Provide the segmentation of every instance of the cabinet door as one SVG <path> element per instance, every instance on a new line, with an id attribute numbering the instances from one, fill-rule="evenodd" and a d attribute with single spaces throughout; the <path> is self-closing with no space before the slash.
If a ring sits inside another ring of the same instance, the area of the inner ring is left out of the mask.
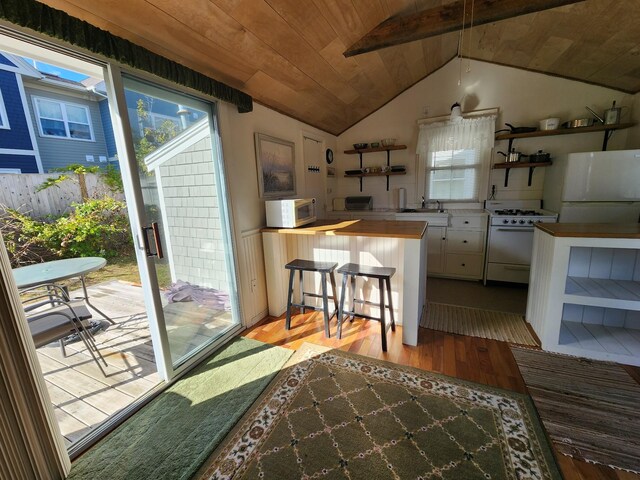
<path id="1" fill-rule="evenodd" d="M 454 228 L 471 229 L 485 229 L 487 222 L 487 215 L 450 215 L 450 222 L 449 226 Z"/>
<path id="2" fill-rule="evenodd" d="M 481 255 L 459 254 L 446 254 L 446 274 L 468 278 L 481 279 L 483 271 L 483 258 Z"/>
<path id="3" fill-rule="evenodd" d="M 460 230 L 449 228 L 447 232 L 447 243 L 446 245 L 447 253 L 482 253 L 484 248 L 485 236 L 485 231 L 469 230 Z"/>
<path id="4" fill-rule="evenodd" d="M 443 273 L 444 269 L 444 264 L 445 254 L 444 250 L 446 235 L 446 227 L 427 227 L 427 273 Z"/>

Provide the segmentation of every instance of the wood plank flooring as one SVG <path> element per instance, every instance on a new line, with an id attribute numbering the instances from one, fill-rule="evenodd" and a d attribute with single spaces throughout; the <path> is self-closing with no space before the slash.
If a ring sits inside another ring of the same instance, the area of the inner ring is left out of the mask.
<path id="1" fill-rule="evenodd" d="M 245 332 L 244 336 L 282 347 L 297 349 L 305 342 L 312 343 L 440 373 L 463 379 L 527 394 L 526 387 L 507 343 L 498 341 L 445 333 L 420 327 L 418 345 L 414 347 L 402 345 L 402 327 L 397 327 L 395 333 L 388 332 L 388 352 L 382 352 L 379 323 L 358 319 L 343 326 L 343 339 L 335 339 L 335 319 L 332 324 L 332 338 L 325 338 L 322 315 L 318 312 L 294 316 L 291 330 L 286 331 L 284 327 L 284 316 L 277 318 L 269 317 Z M 591 464 L 556 453 L 556 458 L 566 480 L 640 480 L 640 475 Z M 640 378 L 640 369 L 628 367 L 636 379 Z"/>

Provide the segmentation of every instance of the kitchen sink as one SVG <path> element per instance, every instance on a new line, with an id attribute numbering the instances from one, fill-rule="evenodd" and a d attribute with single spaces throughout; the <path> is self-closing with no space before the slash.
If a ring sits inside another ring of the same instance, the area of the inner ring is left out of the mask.
<path id="1" fill-rule="evenodd" d="M 447 210 L 441 209 L 418 208 L 416 209 L 402 209 L 396 216 L 396 220 L 413 221 L 427 221 L 430 226 L 435 227 L 447 226 L 449 215 Z"/>
<path id="2" fill-rule="evenodd" d="M 399 212 L 402 213 L 437 213 L 446 214 L 449 212 L 445 209 L 436 209 L 422 208 L 419 208 L 415 209 L 404 209 Z"/>

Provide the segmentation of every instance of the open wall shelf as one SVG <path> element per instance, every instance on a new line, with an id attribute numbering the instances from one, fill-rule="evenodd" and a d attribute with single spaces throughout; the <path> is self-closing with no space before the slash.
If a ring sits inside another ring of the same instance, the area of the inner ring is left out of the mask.
<path id="1" fill-rule="evenodd" d="M 390 167 L 390 152 L 396 150 L 403 150 L 408 147 L 405 145 L 395 145 L 391 146 L 360 149 L 346 150 L 343 152 L 346 154 L 355 154 L 359 155 L 359 161 L 360 169 L 363 169 L 363 160 L 362 155 L 367 153 L 382 152 L 386 152 L 386 163 L 387 167 Z M 389 191 L 389 176 L 401 175 L 405 175 L 407 171 L 397 172 L 390 171 L 386 172 L 366 173 L 350 175 L 345 174 L 345 177 L 354 177 L 360 179 L 360 193 L 363 189 L 363 183 L 362 181 L 363 177 L 378 176 L 383 176 L 387 177 L 386 184 L 386 190 Z"/>

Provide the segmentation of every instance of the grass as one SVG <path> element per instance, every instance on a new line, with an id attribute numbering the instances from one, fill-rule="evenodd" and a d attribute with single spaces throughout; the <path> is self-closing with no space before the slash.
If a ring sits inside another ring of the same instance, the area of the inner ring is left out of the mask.
<path id="1" fill-rule="evenodd" d="M 105 267 L 89 274 L 85 277 L 86 286 L 89 286 L 116 280 L 141 285 L 140 276 L 135 256 L 132 252 L 131 255 L 118 258 L 108 259 Z M 166 288 L 171 285 L 170 269 L 168 263 L 162 264 L 156 263 L 156 272 L 160 288 Z M 79 278 L 67 281 L 70 290 L 81 289 L 81 283 Z"/>

